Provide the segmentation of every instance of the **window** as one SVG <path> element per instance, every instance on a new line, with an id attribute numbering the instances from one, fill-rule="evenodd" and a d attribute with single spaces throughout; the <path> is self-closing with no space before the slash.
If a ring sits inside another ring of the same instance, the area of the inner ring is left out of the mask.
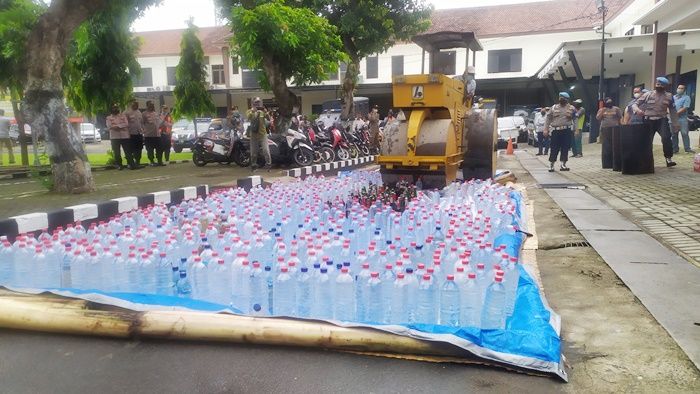
<path id="1" fill-rule="evenodd" d="M 624 35 L 626 36 L 630 36 L 634 35 L 634 28 L 631 28 L 631 29 L 627 31 Z"/>
<path id="2" fill-rule="evenodd" d="M 404 73 L 404 58 L 403 54 L 398 56 L 392 56 L 392 75 L 403 75 Z"/>
<path id="3" fill-rule="evenodd" d="M 212 84 L 217 85 L 225 84 L 224 66 L 222 65 L 212 65 L 211 67 L 212 79 Z"/>
<path id="4" fill-rule="evenodd" d="M 167 84 L 171 86 L 175 86 L 177 84 L 176 77 L 176 67 L 167 67 Z"/>
<path id="5" fill-rule="evenodd" d="M 494 50 L 488 51 L 488 73 L 515 72 L 520 72 L 522 69 L 522 49 L 510 49 L 506 50 Z"/>
<path id="6" fill-rule="evenodd" d="M 150 68 L 143 68 L 142 67 L 140 76 L 133 81 L 134 87 L 151 87 L 153 86 L 152 77 L 152 69 Z"/>
<path id="7" fill-rule="evenodd" d="M 447 75 L 456 75 L 456 51 L 440 51 L 438 55 L 434 65 L 434 70 L 435 72 Z"/>
<path id="8" fill-rule="evenodd" d="M 239 74 L 239 61 L 238 57 L 233 57 L 231 58 L 232 68 L 232 73 L 235 75 Z"/>
<path id="9" fill-rule="evenodd" d="M 378 57 L 376 56 L 366 57 L 366 78 L 370 79 L 373 78 L 378 78 Z"/>
<path id="10" fill-rule="evenodd" d="M 654 25 L 642 25 L 641 29 L 641 33 L 644 34 L 653 34 L 654 32 Z"/>

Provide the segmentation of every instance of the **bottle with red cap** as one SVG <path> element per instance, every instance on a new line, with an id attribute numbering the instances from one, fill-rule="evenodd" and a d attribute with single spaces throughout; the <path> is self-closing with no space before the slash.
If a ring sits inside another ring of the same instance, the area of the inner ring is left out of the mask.
<path id="1" fill-rule="evenodd" d="M 383 286 L 378 272 L 371 272 L 370 277 L 365 286 L 365 309 L 366 311 L 365 322 L 381 324 L 385 323 Z"/>
<path id="2" fill-rule="evenodd" d="M 481 312 L 482 306 L 482 301 L 481 292 L 474 272 L 469 272 L 466 280 L 460 287 L 460 325 L 466 327 L 480 327 Z"/>
<path id="3" fill-rule="evenodd" d="M 415 322 L 422 324 L 438 324 L 438 313 L 436 292 L 434 289 L 434 284 L 429 274 L 424 274 L 418 286 L 416 298 L 416 303 Z"/>
<path id="4" fill-rule="evenodd" d="M 356 314 L 355 291 L 354 280 L 350 274 L 348 267 L 343 267 L 335 279 L 334 294 L 334 317 L 336 320 L 347 321 L 356 321 Z"/>
<path id="5" fill-rule="evenodd" d="M 396 276 L 393 286 L 391 296 L 391 316 L 387 323 L 396 324 L 404 324 L 409 323 L 408 303 L 410 287 L 408 282 L 405 279 L 405 275 L 403 272 L 399 272 Z"/>
<path id="6" fill-rule="evenodd" d="M 440 315 L 439 320 L 441 325 L 453 327 L 460 327 L 460 300 L 461 302 L 460 290 L 454 279 L 454 275 L 450 274 L 446 276 L 446 282 L 442 285 L 440 293 Z"/>
<path id="7" fill-rule="evenodd" d="M 502 283 L 503 279 L 502 276 L 496 276 L 491 284 L 487 289 L 482 310 L 481 323 L 481 329 L 504 329 L 506 324 L 506 313 L 505 309 L 506 303 L 506 291 L 504 286 Z"/>
<path id="8" fill-rule="evenodd" d="M 370 267 L 369 263 L 366 262 L 361 265 L 361 269 L 355 278 L 355 289 L 356 311 L 356 317 L 358 321 L 366 321 L 366 308 L 367 304 L 366 297 L 366 285 L 371 275 Z"/>
<path id="9" fill-rule="evenodd" d="M 290 275 L 286 266 L 282 266 L 279 274 L 275 280 L 273 288 L 273 314 L 279 316 L 295 316 L 296 297 L 295 283 Z"/>

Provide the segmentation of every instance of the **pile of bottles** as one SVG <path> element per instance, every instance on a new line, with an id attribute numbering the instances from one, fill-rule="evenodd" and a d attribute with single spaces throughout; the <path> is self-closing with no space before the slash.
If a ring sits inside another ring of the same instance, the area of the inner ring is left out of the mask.
<path id="1" fill-rule="evenodd" d="M 171 205 L 158 205 L 117 215 L 105 222 L 93 223 L 86 228 L 79 222 L 53 231 L 19 235 L 13 242 L 0 237 L 0 283 L 17 288 L 60 288 L 93 289 L 109 292 L 134 292 L 193 298 L 232 307 L 245 314 L 290 316 L 384 324 L 432 324 L 489 329 L 502 328 L 514 309 L 519 277 L 518 258 L 505 253 L 506 246 L 493 244 L 508 234 L 515 236 L 518 225 L 510 189 L 489 180 L 454 183 L 440 191 L 419 191 L 400 213 L 378 198 L 369 206 L 358 203 L 373 185 L 381 184 L 379 173 L 361 171 L 337 178 L 314 177 L 289 183 L 276 183 L 268 188 L 254 188 L 249 192 L 236 188 L 214 192 L 208 196 Z"/>

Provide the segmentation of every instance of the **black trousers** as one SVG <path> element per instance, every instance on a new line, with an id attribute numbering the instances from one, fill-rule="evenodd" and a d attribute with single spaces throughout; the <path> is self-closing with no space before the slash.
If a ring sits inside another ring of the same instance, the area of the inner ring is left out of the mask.
<path id="1" fill-rule="evenodd" d="M 557 156 L 560 156 L 560 162 L 567 162 L 572 138 L 572 131 L 569 127 L 569 129 L 557 130 L 553 130 L 550 134 L 550 153 L 549 160 L 552 164 L 557 161 Z"/>
<path id="2" fill-rule="evenodd" d="M 158 163 L 162 165 L 163 157 L 163 153 L 161 145 L 161 141 L 160 137 L 145 137 L 145 143 L 147 155 L 150 163 L 153 164 L 156 159 Z"/>
<path id="3" fill-rule="evenodd" d="M 672 158 L 673 154 L 673 149 L 672 138 L 668 120 L 667 118 L 662 118 L 654 120 L 649 119 L 645 119 L 644 122 L 650 125 L 651 130 L 655 133 L 659 133 L 661 137 L 663 148 L 664 158 Z"/>
<path id="4" fill-rule="evenodd" d="M 132 152 L 130 139 L 111 139 L 110 141 L 116 165 L 123 168 L 123 164 L 121 152 L 123 150 L 125 158 L 129 167 L 133 168 L 135 166 L 134 164 Z"/>
<path id="5" fill-rule="evenodd" d="M 169 134 L 162 134 L 160 138 L 161 140 L 161 149 L 164 155 L 165 161 L 168 162 L 170 161 L 171 141 L 171 135 Z"/>
<path id="6" fill-rule="evenodd" d="M 132 153 L 134 161 L 136 165 L 140 165 L 144 143 L 143 135 L 138 134 L 136 135 L 131 135 L 130 137 Z"/>

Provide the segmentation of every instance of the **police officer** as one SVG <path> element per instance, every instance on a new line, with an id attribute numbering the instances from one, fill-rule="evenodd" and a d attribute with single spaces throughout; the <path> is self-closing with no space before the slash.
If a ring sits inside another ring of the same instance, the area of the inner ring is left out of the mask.
<path id="1" fill-rule="evenodd" d="M 577 123 L 577 132 L 573 133 L 572 144 L 571 148 L 573 156 L 577 158 L 582 157 L 582 133 L 585 123 L 586 116 L 585 113 L 586 112 L 581 99 L 578 99 L 573 102 L 573 104 L 576 109 L 576 117 L 574 121 Z"/>
<path id="2" fill-rule="evenodd" d="M 142 168 L 140 163 L 144 142 L 142 132 L 143 120 L 141 110 L 140 112 L 138 102 L 135 100 L 131 102 L 130 110 L 124 112 L 128 121 L 131 147 L 134 163 L 138 168 Z"/>
<path id="3" fill-rule="evenodd" d="M 464 95 L 463 100 L 465 104 L 468 99 L 474 98 L 476 87 L 475 74 L 475 70 L 474 66 L 468 66 L 465 71 L 462 77 L 465 85 Z"/>
<path id="4" fill-rule="evenodd" d="M 680 130 L 677 113 L 672 93 L 666 92 L 666 87 L 670 84 L 667 78 L 663 77 L 657 77 L 654 90 L 642 95 L 633 105 L 633 110 L 636 115 L 643 117 L 645 123 L 649 125 L 653 131 L 659 133 L 662 139 L 663 149 L 667 167 L 672 167 L 677 164 L 672 160 L 673 154 L 673 148 L 669 124 L 667 116 L 670 115 L 671 122 L 675 133 Z"/>
<path id="5" fill-rule="evenodd" d="M 251 172 L 257 169 L 257 162 L 259 150 L 262 150 L 263 157 L 265 158 L 265 166 L 269 171 L 271 167 L 271 158 L 269 149 L 267 136 L 270 120 L 270 116 L 268 112 L 264 107 L 261 98 L 255 97 L 252 103 L 252 108 L 247 113 L 247 118 L 250 123 L 250 146 Z"/>
<path id="6" fill-rule="evenodd" d="M 569 102 L 571 96 L 566 92 L 559 92 L 559 102 L 553 105 L 550 110 L 545 119 L 544 138 L 550 137 L 550 154 L 549 159 L 550 163 L 549 172 L 555 172 L 554 165 L 557 159 L 560 154 L 561 171 L 568 171 L 570 170 L 566 165 L 572 137 L 572 128 L 574 133 L 578 131 L 578 125 L 574 121 L 576 110 Z"/>
<path id="7" fill-rule="evenodd" d="M 622 123 L 626 125 L 642 124 L 644 120 L 643 117 L 638 115 L 634 113 L 633 106 L 636 102 L 643 94 L 649 91 L 645 89 L 643 90 L 639 87 L 635 87 L 633 90 L 633 96 L 631 100 L 627 103 Z"/>
<path id="8" fill-rule="evenodd" d="M 126 160 L 130 169 L 137 169 L 134 163 L 131 151 L 130 141 L 129 126 L 127 116 L 121 112 L 118 104 L 113 104 L 111 108 L 110 114 L 106 119 L 106 125 L 109 130 L 110 140 L 115 162 L 115 167 L 121 170 L 125 168 L 122 161 L 121 151 L 123 150 Z"/>
<path id="9" fill-rule="evenodd" d="M 143 124 L 143 132 L 145 139 L 145 143 L 148 159 L 152 167 L 159 166 L 164 166 L 163 159 L 163 151 L 161 137 L 161 132 L 160 128 L 162 120 L 158 113 L 155 110 L 155 106 L 154 102 L 149 100 L 146 104 L 146 111 L 142 114 Z"/>
<path id="10" fill-rule="evenodd" d="M 380 122 L 379 107 L 376 104 L 368 115 L 370 135 L 370 146 L 373 153 L 378 153 L 380 149 L 380 139 L 379 120 Z"/>

